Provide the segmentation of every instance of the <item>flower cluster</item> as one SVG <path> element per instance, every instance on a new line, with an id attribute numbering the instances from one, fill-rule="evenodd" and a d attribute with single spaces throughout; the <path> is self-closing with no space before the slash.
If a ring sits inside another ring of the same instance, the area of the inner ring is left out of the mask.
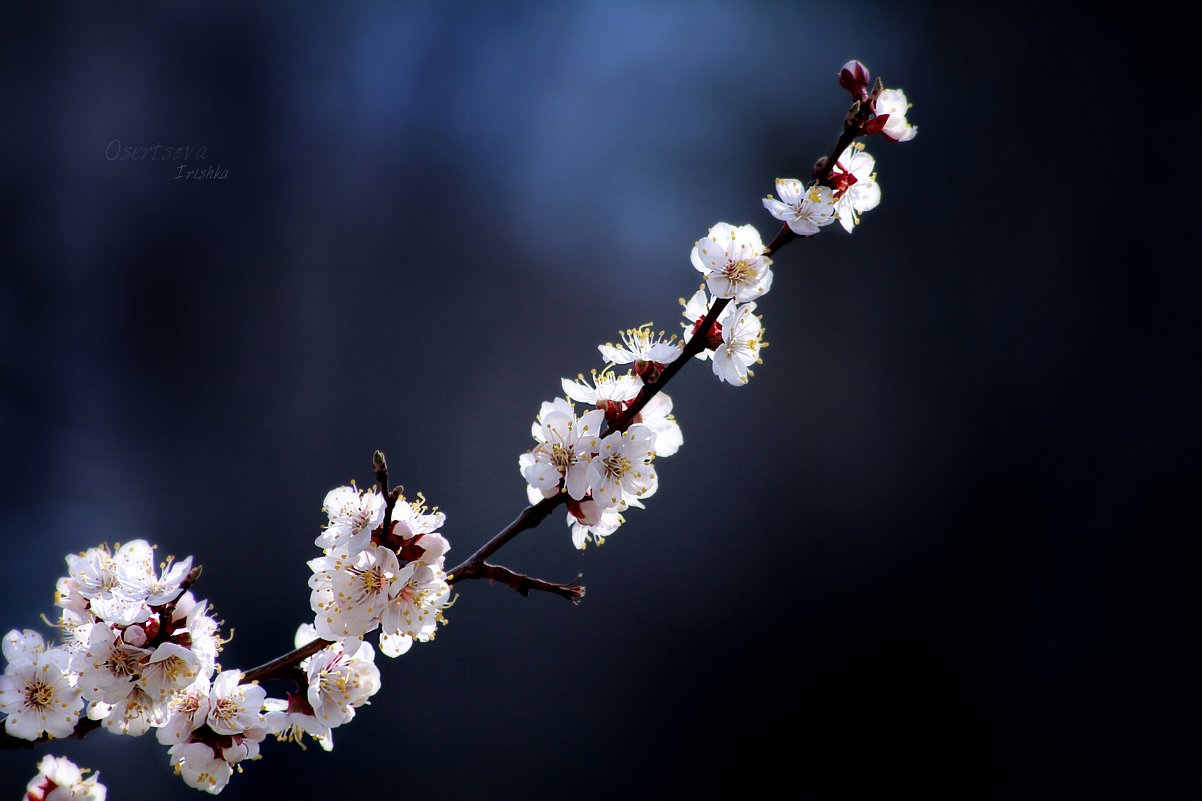
<path id="1" fill-rule="evenodd" d="M 85 701 L 87 717 L 117 734 L 139 735 L 169 719 L 173 695 L 212 674 L 222 642 L 218 634 L 218 624 L 206 614 L 207 603 L 195 599 L 185 587 L 191 568 L 191 556 L 177 563 L 169 558 L 156 569 L 153 548 L 141 539 L 112 550 L 102 546 L 68 558 L 68 575 L 58 580 L 56 598 L 61 613 L 56 625 L 65 641 L 50 648 L 34 630 L 12 631 L 4 637 L 5 674 L 0 679 L 0 710 L 6 714 L 5 727 L 8 734 L 25 739 L 68 736 L 74 729 Z"/>
<path id="2" fill-rule="evenodd" d="M 24 801 L 105 801 L 108 789 L 98 781 L 99 775 L 95 773 L 85 778 L 86 770 L 82 770 L 68 758 L 45 755 L 38 764 L 38 774 L 28 783 Z"/>
<path id="3" fill-rule="evenodd" d="M 450 591 L 442 567 L 449 543 L 436 532 L 445 518 L 440 512 L 427 513 L 422 503 L 388 505 L 380 495 L 342 486 L 326 495 L 328 522 L 316 542 L 326 547 L 326 556 L 315 561 L 314 596 L 322 598 L 317 627 L 303 623 L 295 638 L 298 647 L 322 637 L 334 641 L 299 663 L 295 678 L 300 690 L 277 699 L 239 670 L 222 670 L 216 661 L 224 643 L 206 602 L 197 600 L 187 588 L 196 577 L 191 558 L 155 564 L 154 548 L 140 539 L 110 550 L 106 545 L 67 557 L 68 575 L 57 580 L 59 645 L 48 644 L 36 630 L 12 630 L 3 638 L 4 674 L 0 678 L 0 707 L 8 735 L 27 740 L 71 737 L 83 715 L 116 735 L 142 735 L 153 729 L 175 771 L 187 785 L 216 795 L 226 786 L 240 762 L 259 759 L 260 743 L 270 734 L 300 744 L 305 733 L 329 751 L 333 746 L 332 730 L 348 721 L 381 687 L 372 645 L 360 641 L 363 633 L 381 627 L 380 649 L 392 656 L 405 652 L 413 640 L 431 639 Z M 104 786 L 83 780 L 73 764 L 43 760 L 42 773 L 30 786 L 30 799 L 104 799 Z M 355 591 L 377 580 L 386 590 L 381 596 Z"/>
<path id="4" fill-rule="evenodd" d="M 874 85 L 867 67 L 857 60 L 851 60 L 842 67 L 838 77 L 839 84 L 849 92 L 854 102 L 853 113 L 865 114 L 865 121 L 861 130 L 861 135 L 882 134 L 893 141 L 902 142 L 912 140 L 917 134 L 917 126 L 910 124 L 906 118 L 910 105 L 903 90 L 885 88 L 879 80 Z"/>
<path id="5" fill-rule="evenodd" d="M 314 543 L 324 548 L 324 555 L 308 562 L 313 575 L 309 579 L 311 609 L 315 612 L 314 629 L 318 637 L 338 643 L 348 657 L 356 655 L 365 635 L 378 629 L 380 651 L 391 658 L 405 653 L 415 641 L 425 642 L 434 638 L 439 623 L 446 622 L 441 612 L 451 598 L 443 561 L 451 544 L 437 531 L 446 520 L 442 512 L 428 510 L 422 497 L 409 504 L 398 494 L 391 504 L 374 488 L 365 492 L 351 485 L 331 490 L 324 503 L 330 522 Z"/>
<path id="6" fill-rule="evenodd" d="M 330 751 L 333 746 L 331 730 L 350 721 L 354 717 L 356 708 L 365 704 L 380 689 L 380 673 L 374 662 L 374 648 L 368 643 L 362 643 L 353 655 L 348 655 L 340 643 L 332 645 L 299 663 L 304 677 L 302 693 L 289 694 L 287 699 L 269 699 L 265 701 L 266 719 L 269 730 L 280 740 L 289 740 L 301 745 L 303 734 L 309 734 L 325 750 Z M 302 624 L 296 633 L 295 644 L 298 648 L 317 639 L 316 629 L 308 624 Z"/>
<path id="7" fill-rule="evenodd" d="M 657 395 L 655 404 L 648 404 L 626 430 L 603 431 L 608 422 L 616 420 L 635 401 L 645 384 L 642 378 L 630 371 L 623 374 L 610 370 L 592 374 L 591 381 L 581 376 L 575 382 L 564 378 L 561 385 L 567 397 L 543 403 L 531 432 L 537 446 L 519 457 L 519 467 L 527 483 L 531 504 L 565 491 L 569 495 L 567 520 L 575 547 L 583 549 L 589 540 L 599 544 L 623 522 L 621 512 L 655 493 L 659 482 L 653 463 L 655 456 L 674 454 L 684 440 L 671 412 L 671 400 L 664 394 Z M 671 351 L 658 353 L 660 370 L 679 356 L 682 348 L 674 339 Z M 577 416 L 572 400 L 594 407 Z M 614 347 L 602 345 L 602 354 Z"/>
<path id="8" fill-rule="evenodd" d="M 583 550 L 589 541 L 599 545 L 625 521 L 621 513 L 655 493 L 659 482 L 652 459 L 673 454 L 684 440 L 672 414 L 672 402 L 658 385 L 667 368 L 687 350 L 700 360 L 711 360 L 713 372 L 723 382 L 738 386 L 748 383 L 767 343 L 756 302 L 773 287 L 772 258 L 755 226 L 719 222 L 695 243 L 689 258 L 705 282 L 684 305 L 683 336 L 666 338 L 649 324 L 621 332 L 621 344 L 609 343 L 597 346 L 608 365 L 590 379 L 562 380 L 565 397 L 543 403 L 531 431 L 536 446 L 519 456 L 518 464 L 532 504 L 567 493 L 567 520 L 575 547 Z M 851 92 L 854 101 L 834 164 L 821 160 L 810 183 L 787 177 L 775 180 L 778 199 L 768 195 L 762 205 L 795 236 L 812 236 L 836 220 L 851 233 L 863 214 L 879 205 L 881 195 L 875 172 L 875 160 L 855 138 L 879 133 L 897 142 L 912 139 L 918 130 L 904 118 L 908 105 L 903 92 L 870 85 L 869 70 L 856 60 L 841 69 L 839 83 Z M 613 369 L 629 363 L 633 368 L 622 374 Z M 578 415 L 573 400 L 588 408 Z"/>

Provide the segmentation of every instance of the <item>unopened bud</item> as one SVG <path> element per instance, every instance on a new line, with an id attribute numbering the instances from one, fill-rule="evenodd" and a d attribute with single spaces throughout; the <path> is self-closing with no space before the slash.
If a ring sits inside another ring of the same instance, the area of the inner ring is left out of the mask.
<path id="1" fill-rule="evenodd" d="M 839 85 L 849 92 L 853 100 L 865 100 L 868 96 L 868 86 L 870 82 L 870 75 L 867 67 L 857 60 L 853 59 L 845 64 L 840 71 L 838 78 Z"/>
<path id="2" fill-rule="evenodd" d="M 385 456 L 382 451 L 376 450 L 373 455 L 373 464 L 374 470 L 378 472 L 387 470 L 387 465 Z"/>

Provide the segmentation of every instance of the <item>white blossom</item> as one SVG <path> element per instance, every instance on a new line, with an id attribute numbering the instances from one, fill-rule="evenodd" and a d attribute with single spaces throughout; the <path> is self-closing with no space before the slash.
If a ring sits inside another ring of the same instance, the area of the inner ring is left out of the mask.
<path id="1" fill-rule="evenodd" d="M 751 303 L 737 307 L 733 321 L 722 329 L 723 344 L 716 349 L 713 359 L 713 372 L 723 381 L 738 386 L 746 383 L 753 372 L 748 368 L 759 361 L 761 348 L 767 344 L 762 340 L 763 328 L 760 319 L 754 315 L 756 304 Z"/>
<path id="2" fill-rule="evenodd" d="M 519 467 L 529 486 L 545 498 L 554 497 L 560 490 L 561 483 L 565 485 L 571 497 L 579 500 L 587 490 L 587 464 L 599 443 L 598 436 L 604 423 L 605 412 L 595 408 L 577 418 L 567 402 L 559 399 L 563 405 L 544 404 L 542 412 L 532 431 L 537 444 L 531 451 L 519 457 Z"/>
<path id="3" fill-rule="evenodd" d="M 268 734 L 267 723 L 262 711 L 265 700 L 265 691 L 255 683 L 242 684 L 243 673 L 237 669 L 220 672 L 210 685 L 206 677 L 200 675 L 193 686 L 176 695 L 171 703 L 173 715 L 159 730 L 157 736 L 162 744 L 172 743 L 169 753 L 171 765 L 189 786 L 214 794 L 219 793 L 229 781 L 234 763 L 259 757 L 259 744 Z"/>
<path id="4" fill-rule="evenodd" d="M 107 788 L 99 782 L 99 774 L 95 773 L 85 778 L 82 770 L 66 757 L 57 757 L 46 754 L 38 764 L 39 773 L 28 783 L 24 801 L 106 801 Z"/>
<path id="5" fill-rule="evenodd" d="M 352 656 L 336 645 L 329 646 L 311 659 L 306 669 L 308 681 L 306 697 L 316 717 L 329 726 L 334 727 L 344 724 L 353 718 L 355 709 L 367 703 L 380 690 L 380 673 L 374 662 L 375 652 L 370 643 L 364 643 Z"/>
<path id="6" fill-rule="evenodd" d="M 232 765 L 216 753 L 213 747 L 203 741 L 174 744 L 169 750 L 170 762 L 176 774 L 180 776 L 188 786 L 213 794 L 219 794 L 228 783 L 233 771 Z"/>
<path id="7" fill-rule="evenodd" d="M 119 546 L 116 552 L 111 554 L 107 546 L 90 549 L 82 555 L 68 557 L 69 573 L 79 584 L 81 594 L 89 598 L 104 597 L 111 593 L 124 590 L 122 576 L 133 577 L 154 573 L 154 549 L 144 540 L 138 539 Z"/>
<path id="8" fill-rule="evenodd" d="M 3 638 L 2 649 L 3 655 L 8 665 L 34 662 L 40 654 L 45 653 L 46 647 L 42 635 L 34 629 L 18 630 L 14 629 L 9 631 Z"/>
<path id="9" fill-rule="evenodd" d="M 153 700 L 161 704 L 169 701 L 175 693 L 191 685 L 200 675 L 202 668 L 201 660 L 191 650 L 173 642 L 165 642 L 158 645 L 143 668 L 139 684 Z"/>
<path id="10" fill-rule="evenodd" d="M 622 504 L 626 495 L 638 498 L 651 496 L 657 488 L 658 481 L 655 469 L 650 463 L 655 454 L 655 432 L 643 425 L 632 425 L 626 432 L 612 432 L 602 440 L 597 455 L 591 459 L 588 470 L 588 478 L 593 494 L 593 498 L 605 508 L 613 508 Z"/>
<path id="11" fill-rule="evenodd" d="M 442 527 L 445 522 L 445 514 L 435 509 L 431 511 L 427 510 L 423 496 L 419 493 L 417 499 L 411 502 L 398 501 L 394 506 L 392 518 L 392 533 L 403 540 L 431 533 Z"/>
<path id="12" fill-rule="evenodd" d="M 55 605 L 61 608 L 59 621 L 54 625 L 65 634 L 71 634 L 72 630 L 81 626 L 87 626 L 91 624 L 93 617 L 89 610 L 89 599 L 79 593 L 78 583 L 69 576 L 59 578 L 56 584 Z"/>
<path id="13" fill-rule="evenodd" d="M 333 747 L 331 727 L 319 721 L 312 713 L 312 709 L 303 697 L 290 694 L 288 699 L 267 698 L 264 702 L 264 713 L 267 731 L 281 741 L 292 741 L 304 748 L 303 735 L 308 734 L 326 751 L 331 751 Z"/>
<path id="14" fill-rule="evenodd" d="M 353 555 L 367 548 L 371 541 L 371 532 L 383 524 L 386 508 L 386 500 L 374 487 L 364 493 L 352 485 L 335 488 L 328 493 L 323 502 L 323 510 L 328 514 L 328 524 L 316 539 L 315 544 L 325 550 L 344 547 Z"/>
<path id="15" fill-rule="evenodd" d="M 73 656 L 71 667 L 79 675 L 78 686 L 86 700 L 117 704 L 130 695 L 150 658 L 152 651 L 127 644 L 109 624 L 97 622 L 91 626 L 80 648 Z"/>
<path id="16" fill-rule="evenodd" d="M 836 201 L 835 206 L 840 225 L 850 234 L 859 222 L 859 214 L 872 209 L 879 205 L 881 193 L 873 172 L 875 165 L 875 159 L 863 149 L 863 144 L 857 143 L 848 147 L 839 158 L 830 179 L 835 185 Z"/>
<path id="17" fill-rule="evenodd" d="M 781 200 L 776 200 L 770 195 L 761 202 L 773 217 L 786 223 L 793 232 L 800 236 L 810 236 L 818 233 L 820 228 L 835 221 L 835 201 L 831 188 L 816 185 L 807 189 L 800 180 L 777 178 L 776 189 Z M 735 298 L 740 302 L 754 298 Z"/>
<path id="18" fill-rule="evenodd" d="M 242 672 L 238 670 L 229 670 L 218 673 L 212 684 L 209 708 L 205 722 L 215 733 L 223 735 L 239 735 L 255 729 L 262 729 L 265 723 L 260 711 L 266 694 L 264 689 L 256 684 L 241 684 Z"/>
<path id="19" fill-rule="evenodd" d="M 345 548 L 336 549 L 325 556 L 309 561 L 313 574 L 308 581 L 311 589 L 311 607 L 315 613 L 315 628 L 321 637 L 332 640 L 360 637 L 378 626 L 381 614 L 389 602 L 390 593 L 401 569 L 395 552 L 384 546 L 373 546 L 353 556 L 349 555 Z"/>
<path id="20" fill-rule="evenodd" d="M 156 731 L 156 739 L 163 745 L 186 743 L 193 731 L 203 725 L 207 719 L 211 704 L 210 697 L 211 685 L 207 676 L 201 675 L 187 688 L 173 697 L 170 702 L 170 719 Z"/>
<path id="21" fill-rule="evenodd" d="M 637 370 L 640 363 L 657 365 L 661 368 L 674 361 L 680 354 L 684 343 L 673 336 L 665 340 L 665 333 L 653 331 L 649 323 L 637 328 L 628 329 L 620 333 L 621 345 L 610 343 L 597 346 L 605 361 L 615 364 L 635 364 Z"/>
<path id="22" fill-rule="evenodd" d="M 640 392 L 644 384 L 642 379 L 630 372 L 619 374 L 611 370 L 599 373 L 593 370 L 591 384 L 583 375 L 579 375 L 577 380 L 561 379 L 561 385 L 566 395 L 573 400 L 605 410 L 609 414 L 621 412 Z"/>
<path id="23" fill-rule="evenodd" d="M 414 641 L 425 642 L 434 638 L 438 623 L 445 622 L 441 611 L 449 599 L 450 587 L 441 566 L 429 564 L 423 561 L 415 561 L 405 566 L 401 571 L 382 616 L 379 642 L 381 651 L 385 656 L 396 657 L 408 651 Z"/>
<path id="24" fill-rule="evenodd" d="M 56 738 L 68 737 L 72 732 L 80 715 L 81 691 L 73 685 L 74 674 L 70 670 L 71 655 L 63 648 L 49 648 L 35 656 L 32 661 L 20 661 L 8 664 L 0 681 L 0 711 L 7 715 L 4 726 L 8 734 L 25 740 L 35 740 L 44 733 Z"/>
<path id="25" fill-rule="evenodd" d="M 208 614 L 208 603 L 204 600 L 197 600 L 190 592 L 186 592 L 176 601 L 172 621 L 173 625 L 182 624 L 187 636 L 189 649 L 199 662 L 198 674 L 211 678 L 216 668 L 216 659 L 225 641 L 219 634 L 219 623 Z"/>
<path id="26" fill-rule="evenodd" d="M 734 226 L 724 222 L 720 222 L 711 227 L 706 237 L 696 241 L 690 257 L 694 267 L 703 274 L 710 291 L 718 298 L 732 298 L 739 302 L 749 301 L 761 296 L 770 289 L 773 278 L 770 266 L 773 262 L 767 255 L 759 233 L 752 225 Z"/>
<path id="27" fill-rule="evenodd" d="M 655 433 L 654 448 L 656 456 L 665 457 L 675 454 L 683 444 L 683 432 L 672 413 L 673 403 L 667 393 L 661 391 L 651 398 L 633 421 L 646 426 Z"/>
<path id="28" fill-rule="evenodd" d="M 135 685 L 125 697 L 113 704 L 96 700 L 89 704 L 87 715 L 91 719 L 101 721 L 104 728 L 115 735 L 138 736 L 145 734 L 152 727 L 156 727 L 166 724 L 170 711 L 169 706 L 150 696 L 142 687 Z"/>
<path id="29" fill-rule="evenodd" d="M 875 113 L 878 117 L 889 115 L 882 129 L 882 134 L 895 141 L 902 142 L 911 140 L 916 136 L 918 128 L 907 121 L 906 115 L 910 106 L 903 90 L 884 89 L 875 100 L 874 109 Z"/>
<path id="30" fill-rule="evenodd" d="M 588 542 L 592 542 L 599 546 L 603 544 L 606 538 L 620 527 L 625 521 L 618 508 L 606 509 L 589 497 L 581 503 L 568 503 L 567 522 L 570 529 L 573 545 L 580 550 L 584 550 Z"/>
<path id="31" fill-rule="evenodd" d="M 144 598 L 131 597 L 120 590 L 102 597 L 91 599 L 90 608 L 92 614 L 104 621 L 118 625 L 123 627 L 146 622 L 152 614 L 152 610 Z"/>
<path id="32" fill-rule="evenodd" d="M 162 567 L 162 573 L 157 573 L 152 569 L 148 571 L 144 569 L 145 565 L 141 562 L 130 563 L 119 569 L 119 580 L 123 591 L 131 598 L 142 600 L 149 606 L 160 606 L 175 600 L 180 595 L 180 587 L 191 569 L 193 560 L 190 555 L 181 561 L 175 562 L 170 556 Z"/>
<path id="33" fill-rule="evenodd" d="M 349 722 L 354 717 L 356 708 L 365 704 L 380 688 L 380 672 L 374 663 L 375 651 L 369 643 L 361 643 L 353 655 L 348 655 L 340 643 L 333 643 L 300 663 L 308 682 L 302 694 L 289 696 L 288 700 L 266 699 L 265 705 L 268 728 L 279 738 L 300 743 L 302 733 L 309 733 L 326 751 L 332 748 L 332 729 Z M 298 629 L 294 641 L 297 648 L 317 638 L 316 628 L 303 623 Z"/>

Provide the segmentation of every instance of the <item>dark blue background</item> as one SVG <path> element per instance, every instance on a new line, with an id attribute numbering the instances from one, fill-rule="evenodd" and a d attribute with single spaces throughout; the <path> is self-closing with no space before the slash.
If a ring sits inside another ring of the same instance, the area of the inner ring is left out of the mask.
<path id="1" fill-rule="evenodd" d="M 688 248 L 718 219 L 776 230 L 760 203 L 776 176 L 802 176 L 834 140 L 847 101 L 833 75 L 853 55 L 909 94 L 920 136 L 907 146 L 872 141 L 885 199 L 851 238 L 836 229 L 781 252 L 775 289 L 761 304 L 771 344 L 756 380 L 737 390 L 692 367 L 672 387 L 686 447 L 659 466 L 663 489 L 601 550 L 577 554 L 557 519 L 505 550 L 502 562 L 553 579 L 584 572 L 590 595 L 581 607 L 480 584 L 465 586 L 438 641 L 382 666 L 384 689 L 327 754 L 269 743 L 225 796 L 591 799 L 705 793 L 731 781 L 748 797 L 984 799 L 1190 799 L 1202 796 L 1202 655 L 1198 643 L 1199 269 L 1191 241 L 1190 90 L 1168 30 L 1142 40 L 1129 17 L 954 3 L 431 3 L 42 5 L 4 12 L 0 38 L 5 123 L 0 129 L 0 435 L 5 453 L 0 608 L 4 628 L 37 625 L 70 550 L 140 536 L 205 565 L 200 591 L 237 632 L 221 663 L 246 668 L 285 650 L 309 610 L 305 583 L 324 492 L 353 478 L 369 482 L 372 449 L 388 452 L 396 478 L 446 510 L 453 558 L 471 552 L 524 505 L 516 461 L 539 403 L 557 393 L 559 378 L 599 365 L 595 345 L 647 319 L 674 330 L 679 298 L 697 286 Z M 114 800 L 200 797 L 173 777 L 157 743 L 98 735 L 51 750 L 100 770 Z M 174 181 L 176 163 L 106 160 L 111 143 L 202 147 L 227 181 Z M 0 783 L 11 796 L 35 772 L 33 754 L 0 752 Z"/>

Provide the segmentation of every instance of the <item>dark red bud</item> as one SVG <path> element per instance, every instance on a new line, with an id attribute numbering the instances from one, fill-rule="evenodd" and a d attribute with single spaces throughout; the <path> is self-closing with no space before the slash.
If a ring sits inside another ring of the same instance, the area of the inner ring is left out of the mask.
<path id="1" fill-rule="evenodd" d="M 845 64 L 840 71 L 838 78 L 839 85 L 849 92 L 853 100 L 865 100 L 868 96 L 868 86 L 871 80 L 869 72 L 865 65 L 854 59 Z"/>

